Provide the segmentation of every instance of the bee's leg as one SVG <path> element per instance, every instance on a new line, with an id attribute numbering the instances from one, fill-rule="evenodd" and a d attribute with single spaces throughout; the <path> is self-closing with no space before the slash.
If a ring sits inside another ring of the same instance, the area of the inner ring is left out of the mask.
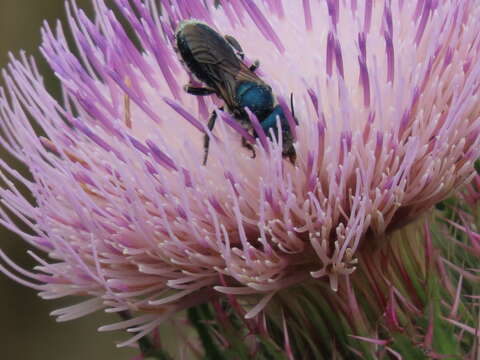
<path id="1" fill-rule="evenodd" d="M 292 152 L 291 152 L 286 155 L 293 166 L 294 164 L 295 166 L 296 158 L 296 152 L 294 151 Z"/>
<path id="2" fill-rule="evenodd" d="M 237 56 L 239 56 L 241 60 L 244 60 L 244 52 L 239 42 L 233 36 L 229 35 L 225 35 L 224 37 L 227 42 L 234 48 L 237 54 Z M 260 65 L 259 60 L 255 60 L 254 62 L 249 68 L 250 71 L 254 72 L 258 69 L 259 65 Z"/>
<path id="3" fill-rule="evenodd" d="M 216 92 L 214 89 L 206 87 L 196 87 L 188 84 L 184 86 L 184 90 L 188 93 L 192 95 L 199 96 L 205 96 L 215 94 Z"/>
<path id="4" fill-rule="evenodd" d="M 206 165 L 208 157 L 209 147 L 210 138 L 208 134 L 206 132 L 204 135 L 204 156 L 203 165 Z M 214 110 L 211 115 L 208 122 L 207 126 L 210 131 L 212 131 L 214 127 L 216 121 L 217 115 L 216 111 Z"/>
<path id="5" fill-rule="evenodd" d="M 231 45 L 236 52 L 239 57 L 243 60 L 244 58 L 244 52 L 240 44 L 233 36 L 229 35 L 225 35 L 224 37 L 227 42 Z"/>
<path id="6" fill-rule="evenodd" d="M 253 63 L 249 68 L 250 71 L 254 72 L 259 68 L 260 64 L 259 60 L 258 59 L 253 62 Z"/>
<path id="7" fill-rule="evenodd" d="M 256 157 L 256 153 L 254 148 L 243 136 L 242 139 L 242 146 L 248 149 L 252 152 L 252 156 L 251 157 L 252 159 Z"/>

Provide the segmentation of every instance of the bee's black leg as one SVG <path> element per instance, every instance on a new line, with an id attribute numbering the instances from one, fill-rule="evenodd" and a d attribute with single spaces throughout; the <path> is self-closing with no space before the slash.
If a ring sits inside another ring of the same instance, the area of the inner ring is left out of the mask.
<path id="1" fill-rule="evenodd" d="M 250 71 L 254 72 L 259 68 L 260 64 L 259 60 L 255 60 L 251 66 L 249 68 Z"/>
<path id="2" fill-rule="evenodd" d="M 244 52 L 240 44 L 233 36 L 229 35 L 225 35 L 224 37 L 227 42 L 234 48 L 238 56 L 243 60 L 244 58 Z"/>
<path id="3" fill-rule="evenodd" d="M 204 156 L 203 165 L 206 165 L 208 157 L 209 147 L 210 138 L 208 134 L 206 132 L 204 135 Z M 207 126 L 210 131 L 212 131 L 214 127 L 216 121 L 217 115 L 216 111 L 213 111 L 209 119 Z"/>
<path id="4" fill-rule="evenodd" d="M 288 155 L 289 161 L 293 164 L 291 165 L 295 165 L 296 159 L 296 153 L 294 152 L 289 154 Z"/>
<path id="5" fill-rule="evenodd" d="M 192 95 L 199 96 L 205 96 L 215 94 L 216 92 L 214 89 L 206 87 L 197 87 L 189 85 L 185 85 L 184 88 L 184 90 L 188 93 Z"/>
<path id="6" fill-rule="evenodd" d="M 256 157 L 256 153 L 254 148 L 243 136 L 242 138 L 242 146 L 243 146 L 248 149 L 252 151 L 252 155 L 251 157 L 252 159 Z"/>
<path id="7" fill-rule="evenodd" d="M 244 52 L 239 42 L 233 36 L 229 35 L 225 35 L 224 37 L 227 42 L 233 47 L 236 52 L 237 56 L 239 56 L 241 60 L 244 60 Z M 258 69 L 259 65 L 260 65 L 259 60 L 255 60 L 254 62 L 249 68 L 250 71 L 254 72 Z"/>

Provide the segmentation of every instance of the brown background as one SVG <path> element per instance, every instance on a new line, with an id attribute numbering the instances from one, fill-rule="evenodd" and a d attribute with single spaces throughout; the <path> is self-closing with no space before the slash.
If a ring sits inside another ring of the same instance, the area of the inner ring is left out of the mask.
<path id="1" fill-rule="evenodd" d="M 40 299 L 33 290 L 22 287 L 0 274 L 0 360 L 58 360 L 94 360 L 113 359 L 118 360 L 131 359 L 137 351 L 115 348 L 115 341 L 126 337 L 123 332 L 99 333 L 95 330 L 103 324 L 116 321 L 116 317 L 100 313 L 66 323 L 58 323 L 48 314 L 53 310 L 62 306 L 74 303 L 71 298 L 66 301 L 48 301 Z M 57 92 L 58 88 L 52 80 L 52 75 L 38 50 L 40 43 L 40 28 L 44 19 L 53 24 L 56 19 L 63 19 L 65 15 L 63 0 L 0 0 L 0 68 L 4 68 L 8 61 L 7 52 L 11 51 L 16 55 L 21 48 L 35 56 L 44 75 L 48 86 L 52 91 Z M 0 230 L 0 247 L 15 260 L 28 268 L 34 264 L 26 253 L 27 247 L 18 239 L 4 230 Z M 76 0 L 80 7 L 90 9 L 90 0 Z"/>

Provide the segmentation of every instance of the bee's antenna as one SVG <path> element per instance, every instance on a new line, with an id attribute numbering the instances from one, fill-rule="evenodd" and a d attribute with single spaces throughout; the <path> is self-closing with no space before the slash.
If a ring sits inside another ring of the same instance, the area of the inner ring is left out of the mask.
<path id="1" fill-rule="evenodd" d="M 290 96 L 290 106 L 291 108 L 292 116 L 296 124 L 299 125 L 298 121 L 295 116 L 294 108 L 293 97 L 293 91 Z"/>

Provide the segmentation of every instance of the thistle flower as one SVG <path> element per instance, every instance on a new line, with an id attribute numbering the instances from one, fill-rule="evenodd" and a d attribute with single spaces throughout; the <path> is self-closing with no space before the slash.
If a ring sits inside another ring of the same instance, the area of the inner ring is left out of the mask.
<path id="1" fill-rule="evenodd" d="M 146 335 L 171 315 L 226 294 L 249 300 L 244 317 L 260 319 L 265 306 L 283 290 L 306 283 L 328 284 L 332 290 L 349 289 L 357 267 L 362 267 L 369 252 L 386 242 L 385 235 L 410 222 L 468 180 L 473 173 L 473 161 L 479 156 L 480 6 L 474 0 L 362 1 L 282 1 L 222 0 L 217 8 L 212 1 L 161 1 L 158 9 L 154 1 L 116 0 L 119 16 L 107 8 L 103 0 L 95 0 L 96 20 L 91 20 L 72 2 L 67 8 L 70 27 L 80 56 L 73 55 L 60 25 L 43 27 L 42 52 L 62 84 L 63 100 L 56 100 L 46 90 L 33 60 L 22 54 L 3 71 L 6 87 L 0 92 L 1 145 L 29 168 L 31 177 L 22 176 L 4 161 L 0 161 L 5 186 L 0 192 L 5 208 L 0 211 L 0 222 L 46 256 L 31 252 L 38 263 L 34 273 L 18 267 L 1 251 L 3 273 L 36 290 L 46 299 L 75 295 L 85 296 L 87 301 L 55 312 L 59 320 L 70 320 L 101 309 L 119 313 L 130 312 L 136 317 L 100 329 L 107 330 L 127 328 L 136 334 L 126 345 Z M 233 34 L 246 50 L 246 62 L 260 59 L 260 77 L 271 86 L 287 114 L 286 98 L 293 92 L 299 126 L 292 128 L 297 156 L 294 166 L 282 158 L 282 138 L 272 141 L 261 135 L 257 139 L 242 130 L 228 113 L 219 113 L 221 120 L 211 133 L 205 125 L 210 112 L 222 103 L 217 97 L 195 98 L 180 89 L 192 79 L 181 66 L 174 49 L 174 33 L 179 21 L 190 18 L 202 19 L 223 34 Z M 202 166 L 202 139 L 205 132 L 211 137 L 208 165 Z M 256 159 L 252 159 L 239 140 L 242 136 L 256 147 Z M 27 201 L 17 185 L 24 184 L 36 201 Z M 24 232 L 14 221 L 20 220 L 31 229 Z"/>

